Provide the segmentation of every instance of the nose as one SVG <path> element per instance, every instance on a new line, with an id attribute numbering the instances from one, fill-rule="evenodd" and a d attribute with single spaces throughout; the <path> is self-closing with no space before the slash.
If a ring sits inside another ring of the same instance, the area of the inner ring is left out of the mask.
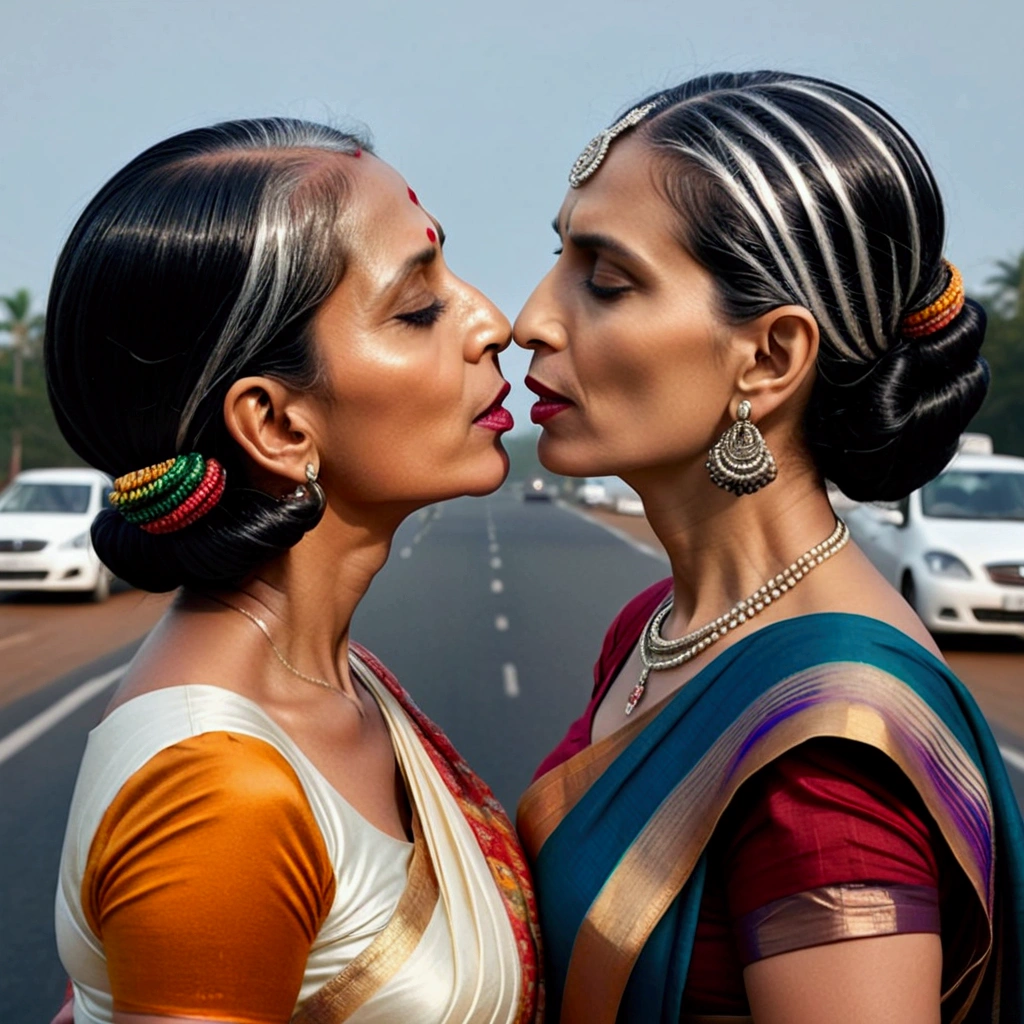
<path id="1" fill-rule="evenodd" d="M 511 342 L 512 329 L 508 319 L 489 298 L 472 286 L 462 282 L 466 297 L 467 319 L 469 328 L 466 335 L 466 359 L 471 362 L 477 362 L 488 352 L 497 354 L 505 350 Z"/>
<path id="2" fill-rule="evenodd" d="M 516 319 L 513 329 L 513 340 L 521 347 L 531 350 L 535 350 L 546 347 L 557 350 L 567 347 L 568 337 L 564 324 L 559 314 L 559 307 L 555 299 L 553 280 L 554 268 L 541 281 L 534 290 Z"/>

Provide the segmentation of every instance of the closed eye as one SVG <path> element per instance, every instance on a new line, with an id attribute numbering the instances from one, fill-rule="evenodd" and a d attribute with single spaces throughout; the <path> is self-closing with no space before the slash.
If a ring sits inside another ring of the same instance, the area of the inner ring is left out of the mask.
<path id="1" fill-rule="evenodd" d="M 589 278 L 584 280 L 583 284 L 593 297 L 602 300 L 612 300 L 631 290 L 631 286 L 627 285 L 609 287 L 596 284 L 592 279 Z"/>
<path id="2" fill-rule="evenodd" d="M 437 322 L 446 309 L 446 303 L 439 298 L 434 300 L 431 304 L 420 309 L 396 315 L 395 319 L 414 327 L 429 327 Z"/>

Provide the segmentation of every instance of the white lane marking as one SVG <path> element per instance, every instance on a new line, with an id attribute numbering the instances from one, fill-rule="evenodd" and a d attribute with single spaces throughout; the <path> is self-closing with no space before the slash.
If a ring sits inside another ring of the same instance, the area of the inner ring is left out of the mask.
<path id="1" fill-rule="evenodd" d="M 490 587 L 491 593 L 499 594 L 503 592 L 504 588 L 503 581 L 496 578 L 491 581 Z"/>
<path id="2" fill-rule="evenodd" d="M 104 674 L 83 683 L 45 710 L 0 740 L 0 765 L 12 757 L 95 696 L 116 682 L 124 673 L 128 666 L 124 664 Z"/>
<path id="3" fill-rule="evenodd" d="M 495 617 L 494 624 L 496 630 L 500 632 L 508 631 L 509 626 L 509 621 L 508 617 L 502 614 L 500 614 Z"/>
<path id="4" fill-rule="evenodd" d="M 500 549 L 499 544 L 495 543 L 491 543 L 489 546 L 489 552 L 492 554 L 497 554 Z"/>
<path id="5" fill-rule="evenodd" d="M 555 504 L 560 508 L 584 520 L 592 525 L 603 529 L 643 554 L 668 564 L 669 560 L 666 555 L 613 526 L 597 520 L 591 517 L 559 498 Z"/>
<path id="6" fill-rule="evenodd" d="M 30 639 L 35 634 L 30 631 L 20 633 L 11 635 L 0 639 L 0 649 L 4 649 L 8 647 L 17 645 Z"/>
<path id="7" fill-rule="evenodd" d="M 490 566 L 493 570 L 497 570 L 502 568 L 502 561 L 500 557 L 493 557 L 490 561 Z"/>
<path id="8" fill-rule="evenodd" d="M 513 663 L 506 663 L 502 665 L 503 679 L 503 684 L 505 695 L 510 698 L 515 698 L 519 696 L 520 692 L 517 669 Z"/>
<path id="9" fill-rule="evenodd" d="M 1024 753 L 1012 747 L 1005 745 L 1000 745 L 999 750 L 1005 762 L 1019 772 L 1024 773 Z"/>
<path id="10" fill-rule="evenodd" d="M 408 546 L 401 548 L 400 557 L 404 559 L 409 558 L 412 554 L 412 548 Z"/>

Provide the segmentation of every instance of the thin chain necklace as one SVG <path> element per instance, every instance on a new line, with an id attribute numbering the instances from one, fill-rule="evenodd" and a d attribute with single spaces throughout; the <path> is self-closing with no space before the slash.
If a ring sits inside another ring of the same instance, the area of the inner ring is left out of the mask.
<path id="1" fill-rule="evenodd" d="M 327 689 L 346 697 L 347 695 L 324 679 L 313 677 L 302 672 L 292 665 L 284 656 L 275 643 L 264 620 L 254 615 L 241 607 L 220 598 L 213 597 L 212 599 L 228 608 L 237 612 L 255 624 L 265 636 L 277 658 L 285 668 L 298 677 L 305 681 Z"/>
<path id="2" fill-rule="evenodd" d="M 762 611 L 789 591 L 814 568 L 833 556 L 848 543 L 850 536 L 846 523 L 837 518 L 835 530 L 826 540 L 810 549 L 751 595 L 711 622 L 675 640 L 666 640 L 661 633 L 662 625 L 674 606 L 671 594 L 662 604 L 647 623 L 639 642 L 639 655 L 643 666 L 640 678 L 627 700 L 625 714 L 630 715 L 643 697 L 650 672 L 675 668 L 687 662 Z"/>

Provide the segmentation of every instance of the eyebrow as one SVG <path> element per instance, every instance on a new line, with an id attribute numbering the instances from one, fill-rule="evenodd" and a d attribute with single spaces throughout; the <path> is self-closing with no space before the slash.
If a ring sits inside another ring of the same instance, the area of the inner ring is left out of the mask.
<path id="1" fill-rule="evenodd" d="M 432 245 L 407 258 L 396 273 L 382 290 L 382 297 L 387 298 L 402 287 L 406 280 L 418 270 L 429 265 L 434 262 L 438 255 L 439 247 Z M 443 240 L 443 233 L 439 233 L 439 239 Z"/>
<path id="2" fill-rule="evenodd" d="M 573 233 L 570 226 L 567 233 L 569 239 L 575 247 L 586 250 L 598 250 L 607 252 L 617 256 L 622 259 L 638 265 L 644 265 L 644 261 L 638 254 L 616 239 L 610 236 L 596 232 L 584 233 Z M 563 236 L 557 215 L 552 222 L 552 228 L 561 240 Z"/>

